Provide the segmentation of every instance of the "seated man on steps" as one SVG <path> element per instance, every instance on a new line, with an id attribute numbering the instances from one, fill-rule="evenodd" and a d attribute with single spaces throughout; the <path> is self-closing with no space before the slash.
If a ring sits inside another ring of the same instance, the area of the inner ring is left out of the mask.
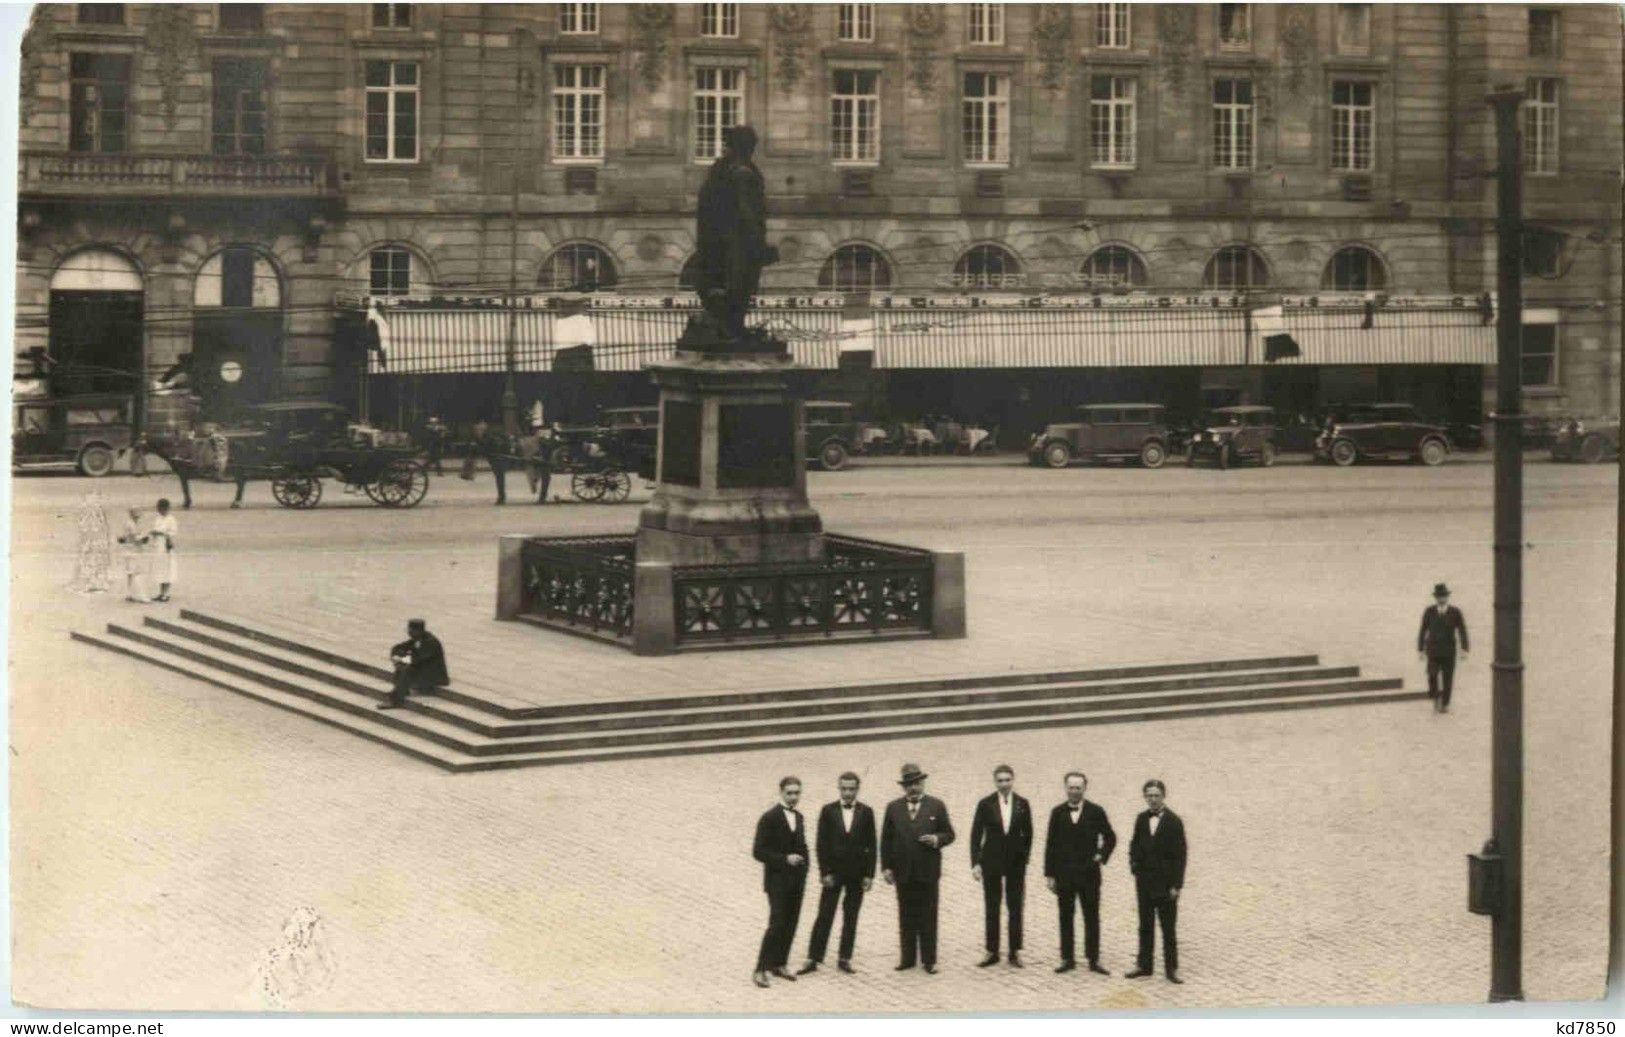
<path id="1" fill-rule="evenodd" d="M 425 620 L 412 618 L 408 624 L 408 639 L 395 645 L 391 650 L 391 659 L 394 666 L 394 685 L 387 701 L 377 705 L 377 709 L 392 709 L 404 706 L 409 690 L 424 695 L 449 684 L 443 647 L 438 639 L 427 631 Z"/>

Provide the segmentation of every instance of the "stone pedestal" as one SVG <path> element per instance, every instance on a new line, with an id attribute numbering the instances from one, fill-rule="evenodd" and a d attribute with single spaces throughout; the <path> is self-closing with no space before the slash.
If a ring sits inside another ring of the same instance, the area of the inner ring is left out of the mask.
<path id="1" fill-rule="evenodd" d="M 677 565 L 741 564 L 819 561 L 824 554 L 821 520 L 807 499 L 802 402 L 792 393 L 788 376 L 795 366 L 787 354 L 716 355 L 678 351 L 676 358 L 648 368 L 662 395 L 656 492 L 640 516 L 636 555 L 639 562 L 661 562 Z"/>

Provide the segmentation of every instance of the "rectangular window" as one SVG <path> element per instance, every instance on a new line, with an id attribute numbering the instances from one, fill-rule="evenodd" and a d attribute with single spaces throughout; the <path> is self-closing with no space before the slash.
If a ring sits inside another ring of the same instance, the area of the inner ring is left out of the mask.
<path id="1" fill-rule="evenodd" d="M 559 31 L 563 34 L 595 34 L 599 32 L 599 4 L 595 2 L 558 3 Z"/>
<path id="2" fill-rule="evenodd" d="M 264 29 L 264 4 L 254 3 L 229 3 L 219 5 L 219 29 L 228 32 L 257 32 Z"/>
<path id="3" fill-rule="evenodd" d="M 870 3 L 838 4 L 838 38 L 843 41 L 862 42 L 873 42 L 875 38 L 875 3 Z"/>
<path id="4" fill-rule="evenodd" d="M 1126 3 L 1095 3 L 1095 44 L 1096 48 L 1115 49 L 1127 49 L 1130 45 L 1130 5 Z"/>
<path id="5" fill-rule="evenodd" d="M 700 14 L 700 35 L 710 37 L 733 38 L 738 36 L 738 3 L 702 3 Z"/>
<path id="6" fill-rule="evenodd" d="M 130 55 L 75 53 L 70 57 L 70 116 L 69 149 L 76 152 L 117 153 L 127 150 L 127 114 L 131 60 Z"/>
<path id="7" fill-rule="evenodd" d="M 372 162 L 415 162 L 418 156 L 419 70 L 416 62 L 381 60 L 370 60 L 365 63 L 366 108 L 365 113 L 365 160 Z"/>
<path id="8" fill-rule="evenodd" d="M 1009 115 L 1010 81 L 1006 74 L 971 72 L 964 74 L 962 100 L 962 133 L 964 160 L 972 164 L 1007 164 L 1009 160 Z"/>
<path id="9" fill-rule="evenodd" d="M 716 159 L 722 155 L 722 130 L 745 122 L 745 81 L 743 69 L 726 67 L 696 68 L 693 102 L 694 156 L 696 160 Z"/>
<path id="10" fill-rule="evenodd" d="M 370 277 L 369 282 L 370 294 L 377 296 L 397 296 L 409 294 L 411 277 L 411 254 L 403 248 L 379 248 L 370 252 Z"/>
<path id="11" fill-rule="evenodd" d="M 976 44 L 1002 45 L 1004 41 L 1004 16 L 1003 5 L 998 3 L 971 3 L 969 7 L 969 43 Z"/>
<path id="12" fill-rule="evenodd" d="M 1524 324 L 1521 329 L 1521 383 L 1524 388 L 1556 386 L 1558 376 L 1558 325 L 1554 323 Z"/>
<path id="13" fill-rule="evenodd" d="M 1254 123 L 1253 84 L 1248 79 L 1219 79 L 1214 82 L 1212 112 L 1213 123 L 1214 163 L 1217 168 L 1244 170 L 1252 168 L 1254 160 Z"/>
<path id="14" fill-rule="evenodd" d="M 1336 20 L 1336 43 L 1338 54 L 1363 55 L 1371 52 L 1371 31 L 1372 5 L 1368 3 L 1345 3 L 1337 5 Z"/>
<path id="15" fill-rule="evenodd" d="M 1370 172 L 1374 167 L 1374 88 L 1370 82 L 1339 81 L 1332 82 L 1331 120 L 1331 165 L 1334 170 L 1350 172 Z"/>
<path id="16" fill-rule="evenodd" d="M 1527 12 L 1528 22 L 1528 53 L 1530 57 L 1551 58 L 1559 57 L 1560 52 L 1560 39 L 1561 17 L 1560 12 L 1553 10 L 1532 9 Z"/>
<path id="17" fill-rule="evenodd" d="M 1135 165 L 1136 125 L 1136 81 L 1133 77 L 1096 75 L 1091 78 L 1091 114 L 1092 164 L 1098 168 L 1131 168 Z"/>
<path id="18" fill-rule="evenodd" d="M 554 68 L 553 103 L 553 157 L 557 160 L 595 160 L 604 158 L 605 65 L 559 65 Z"/>
<path id="19" fill-rule="evenodd" d="M 1532 78 L 1527 81 L 1523 142 L 1525 170 L 1531 173 L 1554 174 L 1558 171 L 1559 115 L 1559 80 L 1554 78 Z"/>
<path id="20" fill-rule="evenodd" d="M 89 25 L 112 25 L 119 26 L 125 24 L 125 4 L 115 3 L 77 5 L 77 23 Z"/>
<path id="21" fill-rule="evenodd" d="M 870 71 L 836 70 L 833 75 L 831 111 L 832 154 L 836 162 L 853 162 L 870 163 L 879 161 L 879 72 Z"/>
<path id="22" fill-rule="evenodd" d="M 1217 9 L 1219 47 L 1226 49 L 1250 49 L 1252 41 L 1249 5 L 1244 3 L 1220 3 Z"/>
<path id="23" fill-rule="evenodd" d="M 376 29 L 410 29 L 412 25 L 412 3 L 372 3 L 371 8 L 371 17 L 372 27 Z"/>
<path id="24" fill-rule="evenodd" d="M 268 65 L 262 61 L 230 59 L 217 61 L 213 68 L 211 151 L 217 155 L 261 155 L 267 151 L 267 89 Z"/>

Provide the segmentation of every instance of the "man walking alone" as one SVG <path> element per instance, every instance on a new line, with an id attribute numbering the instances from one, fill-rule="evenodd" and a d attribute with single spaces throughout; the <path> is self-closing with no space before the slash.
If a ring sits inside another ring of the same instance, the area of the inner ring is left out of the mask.
<path id="1" fill-rule="evenodd" d="M 1435 604 L 1424 611 L 1418 635 L 1418 652 L 1426 662 L 1430 697 L 1434 700 L 1435 711 L 1443 713 L 1449 711 L 1456 660 L 1456 644 L 1459 635 L 1461 653 L 1464 658 L 1469 650 L 1468 634 L 1463 615 L 1459 609 L 1449 604 L 1450 590 L 1443 582 L 1434 587 Z"/>

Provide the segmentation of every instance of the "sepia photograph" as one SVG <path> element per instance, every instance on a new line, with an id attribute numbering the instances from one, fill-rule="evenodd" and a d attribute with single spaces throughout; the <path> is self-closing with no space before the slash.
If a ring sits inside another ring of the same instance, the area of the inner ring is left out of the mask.
<path id="1" fill-rule="evenodd" d="M 1607 1011 L 1615 841 L 1625 16 L 1620 5 L 1569 3 L 308 3 L 44 3 L 5 11 L 16 141 L 9 523 L 9 995 L 13 1013 L 680 1016 L 1083 1015 L 1583 1003 Z"/>

